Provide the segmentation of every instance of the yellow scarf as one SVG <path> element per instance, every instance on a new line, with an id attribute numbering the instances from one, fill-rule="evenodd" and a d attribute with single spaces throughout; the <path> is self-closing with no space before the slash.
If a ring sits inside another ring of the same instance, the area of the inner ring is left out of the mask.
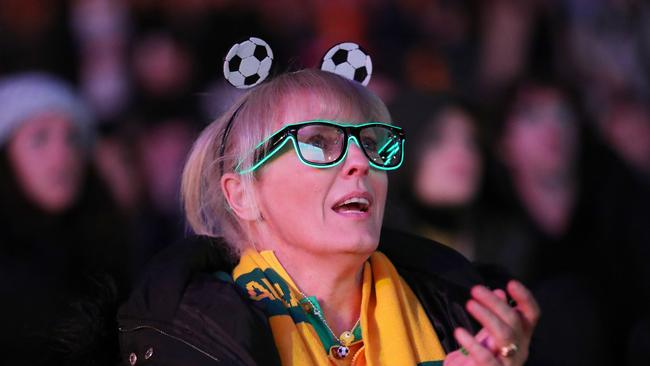
<path id="1" fill-rule="evenodd" d="M 379 252 L 374 252 L 364 266 L 360 322 L 363 339 L 350 347 L 354 353 L 341 360 L 336 359 L 331 351 L 327 354 L 316 331 L 307 318 L 307 313 L 300 304 L 302 296 L 295 284 L 271 251 L 256 252 L 248 249 L 242 255 L 239 263 L 233 271 L 233 277 L 237 285 L 246 291 L 251 300 L 259 302 L 268 317 L 275 343 L 283 365 L 335 365 L 339 364 L 364 365 L 420 365 L 433 366 L 442 365 L 445 354 L 437 336 L 422 306 L 386 256 Z"/>

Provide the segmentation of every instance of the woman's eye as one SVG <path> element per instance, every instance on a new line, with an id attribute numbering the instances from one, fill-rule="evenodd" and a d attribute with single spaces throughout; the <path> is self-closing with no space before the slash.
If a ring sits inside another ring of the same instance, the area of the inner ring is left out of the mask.
<path id="1" fill-rule="evenodd" d="M 33 148 L 39 148 L 46 144 L 47 141 L 49 137 L 49 133 L 47 129 L 40 129 L 33 133 L 30 140 L 30 146 Z"/>
<path id="2" fill-rule="evenodd" d="M 362 140 L 362 144 L 366 149 L 373 150 L 373 151 L 377 149 L 377 143 L 375 139 L 369 138 L 365 138 Z"/>
<path id="3" fill-rule="evenodd" d="M 325 146 L 326 142 L 325 138 L 321 135 L 315 135 L 311 137 L 306 141 L 309 145 L 311 145 L 319 148 L 323 148 Z"/>

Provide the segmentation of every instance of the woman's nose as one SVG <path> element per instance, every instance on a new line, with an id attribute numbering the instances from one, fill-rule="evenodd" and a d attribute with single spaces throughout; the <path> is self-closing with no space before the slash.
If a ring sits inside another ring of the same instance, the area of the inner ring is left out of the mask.
<path id="1" fill-rule="evenodd" d="M 353 138 L 348 141 L 348 148 L 347 155 L 344 162 L 343 169 L 344 174 L 348 176 L 359 175 L 367 175 L 369 171 L 370 167 L 368 159 L 358 144 Z"/>
<path id="2" fill-rule="evenodd" d="M 60 132 L 62 133 L 53 133 L 48 143 L 46 148 L 43 152 L 44 158 L 54 170 L 61 172 L 68 172 L 75 169 L 82 164 L 82 150 L 75 138 L 67 133 Z"/>

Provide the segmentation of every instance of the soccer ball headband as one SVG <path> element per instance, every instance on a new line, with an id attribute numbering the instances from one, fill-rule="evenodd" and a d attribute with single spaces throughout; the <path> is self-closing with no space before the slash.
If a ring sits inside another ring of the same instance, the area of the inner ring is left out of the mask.
<path id="1" fill-rule="evenodd" d="M 261 83 L 269 76 L 273 60 L 273 53 L 268 43 L 259 38 L 252 37 L 240 43 L 233 45 L 225 57 L 223 68 L 225 79 L 232 85 L 241 89 L 248 89 Z M 327 51 L 320 64 L 320 70 L 334 73 L 367 86 L 372 74 L 372 62 L 370 57 L 357 43 L 346 42 L 335 45 Z M 226 125 L 222 138 L 220 150 L 220 171 L 223 176 L 223 160 L 227 139 L 235 117 L 244 103 L 242 103 L 234 112 Z"/>
<path id="2" fill-rule="evenodd" d="M 249 39 L 232 46 L 226 56 L 223 67 L 224 75 L 227 81 L 234 86 L 241 89 L 246 89 L 257 85 L 266 79 L 269 75 L 273 60 L 273 53 L 268 43 L 259 38 L 251 37 Z M 356 43 L 346 42 L 336 45 L 328 50 L 320 64 L 320 70 L 334 73 L 367 86 L 370 80 L 372 72 L 372 64 L 370 56 Z"/>

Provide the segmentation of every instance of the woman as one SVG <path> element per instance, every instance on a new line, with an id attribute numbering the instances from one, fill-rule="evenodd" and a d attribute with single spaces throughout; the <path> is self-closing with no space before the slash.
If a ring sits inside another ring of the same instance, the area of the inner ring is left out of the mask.
<path id="1" fill-rule="evenodd" d="M 114 283 L 126 294 L 128 283 L 128 250 L 123 220 L 92 170 L 89 157 L 93 142 L 94 126 L 87 109 L 71 87 L 56 77 L 39 73 L 24 73 L 3 77 L 0 81 L 0 294 L 3 309 L 0 319 L 3 329 L 0 339 L 4 351 L 0 355 L 0 364 L 53 365 L 62 363 L 81 364 L 88 354 L 81 354 L 84 347 L 100 359 L 116 351 L 118 345 L 109 342 L 106 334 L 89 337 L 108 318 L 98 312 L 91 316 L 88 312 L 101 308 L 70 306 L 91 297 L 106 295 L 107 312 L 117 304 Z"/>
<path id="2" fill-rule="evenodd" d="M 648 240 L 646 219 L 648 208 L 647 189 L 608 151 L 585 128 L 586 119 L 573 92 L 563 84 L 547 79 L 530 78 L 518 81 L 504 97 L 493 142 L 498 161 L 489 173 L 487 182 L 493 204 L 482 215 L 482 226 L 477 231 L 476 260 L 499 265 L 528 285 L 543 309 L 554 309 L 538 323 L 528 365 L 578 364 L 603 365 L 622 362 L 619 350 L 628 348 L 629 333 L 633 323 L 646 312 L 649 286 L 644 253 Z M 612 292 L 635 293 L 633 299 L 621 299 L 610 296 Z M 558 344 L 570 344 L 571 348 L 556 353 Z M 626 317 L 619 317 L 615 311 L 620 308 L 626 308 Z M 610 334 L 625 334 L 612 340 Z M 575 326 L 567 329 L 563 326 L 569 322 Z"/>
<path id="3" fill-rule="evenodd" d="M 120 313 L 122 355 L 131 366 L 143 361 L 165 364 L 220 364 L 345 365 L 412 365 L 522 365 L 526 358 L 530 337 L 539 314 L 535 301 L 520 283 L 509 283 L 508 292 L 518 304 L 516 310 L 508 306 L 502 289 L 492 292 L 480 286 L 468 289 L 479 280 L 468 264 L 456 252 L 394 232 L 381 234 L 381 252 L 377 252 L 387 188 L 387 171 L 400 167 L 405 138 L 399 127 L 370 121 L 389 122 L 389 114 L 382 102 L 361 85 L 322 71 L 304 70 L 279 76 L 244 95 L 229 112 L 208 127 L 197 140 L 184 171 L 182 192 L 188 221 L 197 234 L 205 235 L 163 252 Z M 472 316 L 484 327 L 474 338 L 469 332 L 475 329 Z"/>
<path id="4" fill-rule="evenodd" d="M 479 139 L 478 118 L 473 108 L 462 100 L 446 95 L 433 96 L 428 94 L 408 94 L 392 106 L 391 111 L 398 120 L 408 121 L 409 142 L 405 159 L 404 168 L 391 177 L 393 185 L 398 186 L 389 193 L 389 209 L 386 213 L 384 223 L 393 227 L 403 228 L 435 241 L 445 244 L 460 252 L 467 258 L 473 258 L 474 251 L 472 233 L 476 208 L 476 201 L 481 184 L 483 165 L 483 157 Z"/>

